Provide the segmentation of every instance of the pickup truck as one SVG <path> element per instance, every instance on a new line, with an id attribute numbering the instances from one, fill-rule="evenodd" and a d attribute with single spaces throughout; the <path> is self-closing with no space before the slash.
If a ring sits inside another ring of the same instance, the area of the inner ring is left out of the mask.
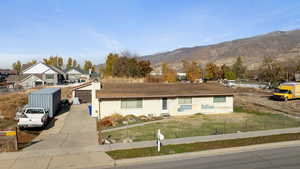
<path id="1" fill-rule="evenodd" d="M 49 121 L 49 117 L 48 116 L 49 112 L 48 110 L 44 108 L 34 107 L 27 107 L 23 109 L 21 114 L 19 115 L 18 116 L 18 122 L 17 124 L 20 129 L 26 128 L 41 127 L 43 128 L 46 127 Z"/>

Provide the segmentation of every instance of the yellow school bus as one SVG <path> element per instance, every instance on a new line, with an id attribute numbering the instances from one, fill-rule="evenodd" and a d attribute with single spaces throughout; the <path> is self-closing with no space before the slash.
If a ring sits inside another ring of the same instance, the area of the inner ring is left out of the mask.
<path id="1" fill-rule="evenodd" d="M 300 83 L 284 83 L 282 84 L 276 88 L 273 94 L 273 98 L 277 100 L 283 100 L 287 101 L 287 100 L 300 98 Z"/>

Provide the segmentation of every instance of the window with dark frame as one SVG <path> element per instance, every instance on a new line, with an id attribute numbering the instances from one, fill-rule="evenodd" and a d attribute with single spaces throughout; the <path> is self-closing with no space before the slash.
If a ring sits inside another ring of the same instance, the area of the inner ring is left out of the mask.
<path id="1" fill-rule="evenodd" d="M 123 109 L 138 108 L 143 108 L 143 100 L 141 99 L 122 99 L 121 102 L 121 108 Z"/>
<path id="2" fill-rule="evenodd" d="M 226 96 L 216 96 L 214 97 L 213 98 L 213 102 L 216 103 L 225 103 L 226 101 Z"/>
<path id="3" fill-rule="evenodd" d="M 54 74 L 46 74 L 46 79 L 54 79 Z"/>

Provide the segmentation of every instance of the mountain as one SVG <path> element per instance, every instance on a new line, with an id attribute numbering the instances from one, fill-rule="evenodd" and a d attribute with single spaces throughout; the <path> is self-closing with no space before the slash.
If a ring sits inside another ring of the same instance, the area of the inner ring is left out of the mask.
<path id="1" fill-rule="evenodd" d="M 190 48 L 180 48 L 172 51 L 151 55 L 143 56 L 142 59 L 150 60 L 154 67 L 158 67 L 160 63 L 164 62 L 169 64 L 178 69 L 182 68 L 181 67 L 181 60 L 191 60 L 196 61 L 202 64 L 206 64 L 212 62 L 218 65 L 224 64 L 231 65 L 233 64 L 238 56 L 242 56 L 245 63 L 249 69 L 253 69 L 257 67 L 265 57 L 271 57 L 277 60 L 285 60 L 292 59 L 297 57 L 300 58 L 300 30 L 294 30 L 292 31 L 279 31 L 253 37 L 230 41 L 217 44 L 213 45 L 192 47 Z"/>

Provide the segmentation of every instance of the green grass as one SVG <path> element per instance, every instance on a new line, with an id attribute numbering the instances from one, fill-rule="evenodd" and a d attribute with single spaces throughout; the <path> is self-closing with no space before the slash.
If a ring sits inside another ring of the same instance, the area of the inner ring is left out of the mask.
<path id="1" fill-rule="evenodd" d="M 226 114 L 216 115 L 205 115 L 199 114 L 186 117 L 182 117 L 174 118 L 168 121 L 164 122 L 160 122 L 149 124 L 142 126 L 125 129 L 109 132 L 103 133 L 104 139 L 110 134 L 112 139 L 118 142 L 122 142 L 123 139 L 129 138 L 134 141 L 138 141 L 155 140 L 156 138 L 155 134 L 157 131 L 157 129 L 161 129 L 162 133 L 164 134 L 166 139 L 187 137 L 198 136 L 204 136 L 216 134 L 226 134 L 231 133 L 252 131 L 274 129 L 297 127 L 300 127 L 300 121 L 296 119 L 288 117 L 283 115 L 266 113 L 254 111 L 246 111 L 241 108 L 235 108 L 237 113 Z"/>
<path id="2" fill-rule="evenodd" d="M 278 142 L 286 141 L 299 140 L 300 138 L 300 133 L 293 133 L 291 134 L 286 134 L 267 136 L 256 137 L 239 139 L 225 140 L 220 141 L 202 142 L 189 144 L 169 145 L 163 146 L 162 145 L 160 153 L 159 151 L 158 153 L 156 147 L 140 148 L 136 149 L 120 150 L 106 152 L 109 156 L 116 160 L 122 159 L 142 157 L 155 156 L 172 154 L 190 152 L 202 151 L 207 150 L 223 148 L 236 147 L 260 144 Z"/>

